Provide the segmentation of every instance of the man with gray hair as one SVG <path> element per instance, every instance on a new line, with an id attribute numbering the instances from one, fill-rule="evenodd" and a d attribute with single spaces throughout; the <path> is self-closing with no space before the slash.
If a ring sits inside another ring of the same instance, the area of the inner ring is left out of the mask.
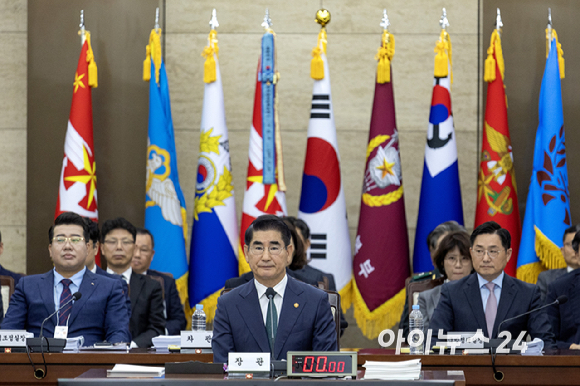
<path id="1" fill-rule="evenodd" d="M 14 280 L 14 284 L 15 286 L 23 275 L 16 273 L 4 268 L 1 264 L 0 266 L 0 275 L 3 276 L 8 276 L 13 278 Z M 4 314 L 2 296 L 0 296 L 0 322 L 2 321 Z M 3 247 L 2 236 L 0 232 L 0 256 L 2 255 L 3 251 Z"/>

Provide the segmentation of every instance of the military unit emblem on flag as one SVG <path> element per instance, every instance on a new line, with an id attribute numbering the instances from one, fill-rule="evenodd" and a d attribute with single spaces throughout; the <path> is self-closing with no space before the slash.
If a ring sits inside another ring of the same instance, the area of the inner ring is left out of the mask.
<path id="1" fill-rule="evenodd" d="M 495 221 L 510 232 L 512 239 L 512 256 L 504 271 L 511 276 L 516 276 L 516 266 L 521 230 L 513 157 L 507 115 L 507 103 L 503 81 L 505 69 L 499 32 L 496 28 L 492 33 L 490 46 L 488 50 L 488 58 L 486 59 L 484 80 L 488 83 L 487 97 L 480 166 L 478 177 L 477 204 L 474 228 L 488 221 Z"/>
<path id="2" fill-rule="evenodd" d="M 430 271 L 434 268 L 426 241 L 428 234 L 438 225 L 444 222 L 454 220 L 463 226 L 463 212 L 459 176 L 457 152 L 450 93 L 452 81 L 451 39 L 445 29 L 446 17 L 443 18 L 441 34 L 435 48 L 436 55 L 435 59 L 434 82 L 427 138 L 425 149 L 425 158 L 421 189 L 417 226 L 414 246 L 413 269 L 415 273 Z"/>
<path id="3" fill-rule="evenodd" d="M 550 28 L 546 33 L 549 48 L 540 92 L 539 109 L 539 124 L 537 129 L 534 153 L 533 170 L 527 199 L 517 269 L 517 278 L 535 284 L 538 274 L 546 269 L 565 268 L 566 264 L 560 250 L 562 246 L 562 236 L 565 230 L 572 225 L 570 210 L 570 199 L 568 187 L 568 177 L 565 146 L 565 136 L 561 89 L 561 78 L 564 78 L 564 65 L 563 52 L 555 30 Z"/>
<path id="4" fill-rule="evenodd" d="M 236 276 L 238 272 L 237 251 L 238 235 L 231 162 L 230 158 L 228 132 L 226 122 L 221 76 L 219 66 L 217 33 L 213 28 L 208 37 L 208 43 L 202 55 L 206 57 L 204 69 L 205 88 L 202 115 L 200 140 L 193 222 L 191 237 L 189 276 L 189 301 L 192 308 L 197 304 L 203 304 L 208 321 L 212 321 L 217 305 L 217 300 L 226 280 Z"/>
<path id="5" fill-rule="evenodd" d="M 145 226 L 154 236 L 156 253 L 151 265 L 151 269 L 171 273 L 176 280 L 176 286 L 183 302 L 187 297 L 187 277 L 188 269 L 185 242 L 187 234 L 187 221 L 185 200 L 179 182 L 173 125 L 171 111 L 168 82 L 164 63 L 161 53 L 161 30 L 157 28 L 151 31 L 149 42 L 146 48 L 147 55 L 144 62 L 143 75 L 145 81 L 149 81 L 149 119 L 146 180 Z"/>
<path id="6" fill-rule="evenodd" d="M 239 243 L 239 270 L 240 274 L 250 271 L 250 267 L 243 257 L 243 247 L 245 231 L 256 218 L 264 214 L 272 214 L 280 216 L 287 214 L 285 194 L 281 136 L 277 108 L 277 84 L 279 76 L 276 65 L 275 50 L 275 33 L 270 27 L 270 21 L 267 13 L 263 25 L 266 31 L 262 38 L 262 47 L 257 76 L 252 126 L 250 134 L 249 155 L 249 162 L 247 176 L 247 182 L 244 197 Z"/>
<path id="7" fill-rule="evenodd" d="M 96 66 L 90 41 L 90 35 L 89 31 L 84 31 L 85 40 L 82 47 L 73 85 L 73 95 L 64 148 L 64 153 L 55 218 L 61 213 L 70 211 L 97 221 L 98 217 L 96 179 L 96 165 L 94 151 L 91 89 L 97 87 L 97 77 Z"/>
<path id="8" fill-rule="evenodd" d="M 396 125 L 395 106 L 390 63 L 394 55 L 394 37 L 386 30 L 388 19 L 385 14 L 383 21 L 385 30 L 378 56 L 377 77 L 368 143 L 366 154 L 367 161 L 365 171 L 358 229 L 357 233 L 353 266 L 353 291 L 354 315 L 358 325 L 365 336 L 371 339 L 376 338 L 382 330 L 391 328 L 398 322 L 405 303 L 405 280 L 410 275 L 409 260 L 409 250 L 401 165 L 399 153 L 399 135 Z M 388 77 L 385 73 L 388 62 Z"/>
<path id="9" fill-rule="evenodd" d="M 330 81 L 326 52 L 326 30 L 321 28 L 317 45 L 313 52 L 313 58 L 310 75 L 315 79 L 313 89 L 312 105 L 308 130 L 307 146 L 298 216 L 307 223 L 311 231 L 310 265 L 320 270 L 333 274 L 336 281 L 336 286 L 341 295 L 342 304 L 345 309 L 351 305 L 351 279 L 352 265 L 350 239 L 346 211 L 346 206 L 340 171 L 340 163 L 332 103 Z"/>

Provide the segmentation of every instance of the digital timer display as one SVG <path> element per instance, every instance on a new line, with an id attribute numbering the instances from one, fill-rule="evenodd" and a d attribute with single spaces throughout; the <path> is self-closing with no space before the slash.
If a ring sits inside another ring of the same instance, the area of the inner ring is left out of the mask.
<path id="1" fill-rule="evenodd" d="M 341 377 L 346 376 L 356 376 L 356 353 L 352 352 L 288 352 L 288 376 L 337 376 Z"/>

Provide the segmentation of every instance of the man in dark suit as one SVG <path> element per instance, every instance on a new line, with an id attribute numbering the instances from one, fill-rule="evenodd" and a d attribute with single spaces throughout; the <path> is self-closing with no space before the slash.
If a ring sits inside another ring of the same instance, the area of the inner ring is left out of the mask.
<path id="1" fill-rule="evenodd" d="M 17 285 L 19 280 L 23 275 L 13 272 L 7 269 L 6 269 L 0 265 L 0 275 L 3 276 L 9 276 L 13 278 L 14 280 L 14 284 Z M 0 295 L 0 322 L 2 321 L 4 314 L 4 310 L 2 298 Z M 1 233 L 0 234 L 0 256 L 2 255 L 3 251 L 3 245 Z"/>
<path id="2" fill-rule="evenodd" d="M 571 272 L 565 274 L 558 279 L 549 284 L 546 300 L 546 304 L 554 302 L 559 296 L 563 295 L 567 296 L 569 300 L 565 304 L 551 306 L 546 309 L 555 337 L 558 348 L 563 349 L 580 349 L 580 270 L 576 269 Z M 574 251 L 578 256 L 580 249 L 580 232 L 575 234 L 571 243 Z"/>
<path id="3" fill-rule="evenodd" d="M 124 218 L 117 218 L 113 220 L 106 220 L 101 229 L 101 251 L 108 264 L 107 273 L 120 275 L 128 282 L 132 309 L 129 327 L 133 338 L 132 347 L 150 347 L 152 343 L 152 338 L 165 333 L 165 322 L 163 305 L 162 288 L 159 282 L 144 275 L 132 272 L 131 263 L 135 246 L 136 228 Z"/>
<path id="4" fill-rule="evenodd" d="M 331 310 L 326 293 L 310 285 L 299 282 L 286 274 L 286 268 L 291 262 L 293 249 L 290 243 L 290 231 L 282 220 L 272 215 L 265 215 L 257 218 L 245 233 L 244 255 L 254 274 L 254 280 L 234 289 L 219 298 L 214 323 L 212 346 L 214 354 L 214 362 L 221 363 L 227 362 L 229 352 L 270 352 L 275 360 L 285 359 L 288 351 L 337 351 L 336 332 Z"/>
<path id="5" fill-rule="evenodd" d="M 85 262 L 88 250 L 89 229 L 81 216 L 68 212 L 58 216 L 49 232 L 49 252 L 55 268 L 44 274 L 28 276 L 21 278 L 11 299 L 7 313 L 2 325 L 2 329 L 24 329 L 38 336 L 44 319 L 63 306 L 61 310 L 45 323 L 43 333 L 45 337 L 53 337 L 56 326 L 68 326 L 68 337 L 84 336 L 86 346 L 105 340 L 112 343 L 129 342 L 128 317 L 120 281 L 102 276 L 96 275 L 86 269 Z M 80 292 L 82 296 L 79 300 L 68 303 L 75 292 Z"/>
<path id="6" fill-rule="evenodd" d="M 172 275 L 155 270 L 149 269 L 150 265 L 155 253 L 154 248 L 154 239 L 152 234 L 146 229 L 138 227 L 137 232 L 135 250 L 132 260 L 132 266 L 133 272 L 161 278 L 164 285 L 164 308 L 166 319 L 166 333 L 169 335 L 180 335 L 181 331 L 186 329 L 186 319 L 182 303 L 176 286 L 176 282 Z"/>
<path id="7" fill-rule="evenodd" d="M 88 270 L 97 275 L 103 275 L 120 281 L 122 285 L 123 290 L 126 300 L 126 306 L 128 313 L 128 318 L 131 319 L 131 303 L 129 295 L 128 286 L 127 282 L 119 275 L 115 274 L 110 274 L 97 265 L 95 263 L 95 259 L 99 249 L 100 243 L 100 232 L 97 223 L 86 217 L 83 217 L 88 226 L 89 230 L 88 255 L 85 264 Z"/>
<path id="8" fill-rule="evenodd" d="M 580 257 L 577 251 L 574 251 L 572 245 L 572 241 L 579 230 L 580 232 L 580 225 L 573 225 L 565 230 L 563 238 L 563 246 L 561 247 L 561 251 L 567 266 L 566 268 L 553 269 L 541 272 L 538 276 L 537 283 L 538 287 L 540 288 L 542 301 L 545 300 L 548 289 L 548 285 L 560 277 L 580 267 Z"/>
<path id="9" fill-rule="evenodd" d="M 494 339 L 498 337 L 498 329 L 500 322 L 542 306 L 538 287 L 511 277 L 504 273 L 504 269 L 512 254 L 510 233 L 492 220 L 481 225 L 474 230 L 470 239 L 473 266 L 476 272 L 462 279 L 442 285 L 440 299 L 432 318 L 431 327 L 436 335 L 441 328 L 445 333 L 452 332 L 474 332 L 480 328 L 486 337 Z M 517 338 L 521 331 L 526 331 L 533 338 L 543 339 L 546 348 L 553 348 L 554 338 L 547 316 L 542 310 L 516 319 L 503 325 L 502 331 L 507 330 L 512 334 L 513 339 Z"/>

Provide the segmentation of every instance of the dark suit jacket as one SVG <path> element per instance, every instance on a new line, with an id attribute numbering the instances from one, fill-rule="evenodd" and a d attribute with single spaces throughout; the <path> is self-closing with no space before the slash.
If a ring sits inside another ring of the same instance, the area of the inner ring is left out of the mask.
<path id="1" fill-rule="evenodd" d="M 130 320 L 131 316 L 131 303 L 129 295 L 128 286 L 126 282 L 120 275 L 112 274 L 109 273 L 101 268 L 97 265 L 96 268 L 96 272 L 94 273 L 101 275 L 109 277 L 120 281 L 122 285 L 123 293 L 125 297 L 126 303 L 125 301 L 128 315 L 128 319 Z"/>
<path id="2" fill-rule="evenodd" d="M 254 279 L 253 272 L 250 271 L 238 277 L 231 278 L 225 281 L 225 289 L 230 289 L 235 288 L 249 282 Z M 313 278 L 306 275 L 300 273 L 300 271 L 293 271 L 287 268 L 286 272 L 289 276 L 299 280 L 307 284 L 318 287 L 318 280 L 313 280 Z"/>
<path id="3" fill-rule="evenodd" d="M 277 360 L 285 359 L 288 351 L 337 351 L 335 324 L 333 320 L 327 294 L 320 290 L 289 277 L 288 279 L 279 320 L 273 356 Z M 218 298 L 218 304 L 214 322 L 214 329 L 212 343 L 215 363 L 227 363 L 229 352 L 271 352 L 254 281 L 251 281 Z"/>
<path id="4" fill-rule="evenodd" d="M 542 302 L 545 302 L 549 284 L 558 278 L 567 273 L 567 268 L 560 269 L 554 269 L 541 272 L 538 276 L 537 284 L 540 289 L 541 293 L 541 298 Z"/>
<path id="5" fill-rule="evenodd" d="M 121 283 L 117 280 L 100 275 L 96 275 L 87 270 L 83 277 L 79 292 L 83 295 L 80 299 L 74 302 L 69 321 L 68 337 L 85 336 L 85 347 L 104 340 L 112 343 L 123 342 L 130 342 L 130 337 L 128 329 L 129 322 Z M 24 329 L 39 336 L 42 321 L 55 311 L 54 296 L 54 274 L 52 270 L 44 274 L 25 276 L 20 280 L 11 299 L 6 316 L 2 323 L 2 329 Z M 55 315 L 45 323 L 43 335 L 47 337 L 53 337 L 57 316 Z"/>
<path id="6" fill-rule="evenodd" d="M 551 283 L 548 287 L 548 293 L 546 299 L 546 303 L 550 303 L 557 299 L 560 295 L 567 295 L 569 300 L 565 304 L 559 305 L 554 305 L 546 308 L 547 313 L 555 335 L 556 343 L 559 348 L 568 349 L 572 343 L 580 344 L 580 268 L 560 277 L 559 279 Z"/>
<path id="7" fill-rule="evenodd" d="M 5 276 L 9 276 L 13 278 L 14 280 L 14 284 L 17 285 L 19 280 L 23 275 L 13 272 L 4 268 L 0 265 L 0 275 Z M 4 311 L 2 299 L 0 295 L 0 323 L 3 319 Z"/>
<path id="8" fill-rule="evenodd" d="M 161 284 L 155 280 L 144 275 L 132 272 L 130 282 L 130 296 L 132 307 L 132 313 L 129 326 L 134 341 L 140 348 L 152 346 L 152 338 L 165 333 L 165 319 L 163 313 L 163 300 Z"/>
<path id="9" fill-rule="evenodd" d="M 431 326 L 435 335 L 439 329 L 443 329 L 444 333 L 451 332 L 474 332 L 478 329 L 482 330 L 485 336 L 495 339 L 498 335 L 498 327 L 501 322 L 507 319 L 521 314 L 541 306 L 540 294 L 537 286 L 513 278 L 506 274 L 504 276 L 500 299 L 492 334 L 488 333 L 477 275 L 474 273 L 462 279 L 447 283 L 442 286 L 440 299 L 432 317 Z M 543 310 L 516 319 L 503 324 L 502 331 L 510 331 L 513 339 L 517 338 L 521 331 L 526 331 L 533 338 L 539 338 L 543 340 L 546 348 L 554 348 L 554 338 L 547 315 Z"/>
<path id="10" fill-rule="evenodd" d="M 186 320 L 183 306 L 176 287 L 176 281 L 171 275 L 158 271 L 149 269 L 147 271 L 147 275 L 162 277 L 164 282 L 166 318 L 166 330 L 169 335 L 180 335 L 181 331 L 186 329 Z"/>
<path id="11" fill-rule="evenodd" d="M 439 301 L 443 284 L 435 287 L 431 289 L 419 293 L 418 299 L 418 303 L 419 307 L 424 319 L 424 331 L 428 330 L 430 325 L 430 321 L 432 318 L 435 309 Z"/>

